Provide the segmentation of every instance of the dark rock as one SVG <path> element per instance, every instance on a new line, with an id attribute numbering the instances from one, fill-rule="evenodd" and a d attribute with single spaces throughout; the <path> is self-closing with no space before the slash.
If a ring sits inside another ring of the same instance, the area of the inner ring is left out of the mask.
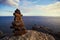
<path id="1" fill-rule="evenodd" d="M 42 26 L 33 25 L 35 26 L 32 27 L 32 31 L 33 30 L 39 31 L 44 33 L 53 34 L 53 31 L 46 27 Z"/>
<path id="2" fill-rule="evenodd" d="M 59 32 L 54 35 L 59 38 L 60 38 L 60 32 Z"/>
<path id="3" fill-rule="evenodd" d="M 2 30 L 1 32 L 0 30 L 0 36 L 4 35 L 3 34 Z"/>

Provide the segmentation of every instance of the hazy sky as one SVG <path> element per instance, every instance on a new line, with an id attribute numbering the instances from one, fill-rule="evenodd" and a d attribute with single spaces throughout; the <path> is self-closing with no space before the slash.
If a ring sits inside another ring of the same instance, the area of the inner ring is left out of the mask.
<path id="1" fill-rule="evenodd" d="M 0 16 L 12 16 L 14 12 L 15 9 L 18 8 L 20 9 L 21 13 L 25 16 L 60 16 L 60 0 L 0 0 Z"/>

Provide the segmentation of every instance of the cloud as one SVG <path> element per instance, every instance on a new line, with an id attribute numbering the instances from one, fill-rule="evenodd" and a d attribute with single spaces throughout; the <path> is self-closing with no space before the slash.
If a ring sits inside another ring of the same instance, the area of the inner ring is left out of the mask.
<path id="1" fill-rule="evenodd" d="M 19 5 L 19 0 L 0 0 L 0 3 L 3 4 L 7 5 L 12 6 L 18 7 Z"/>
<path id="2" fill-rule="evenodd" d="M 60 1 L 60 0 L 57 0 L 59 1 Z"/>
<path id="3" fill-rule="evenodd" d="M 56 2 L 56 3 L 45 6 L 43 6 L 42 5 L 41 10 L 46 12 L 49 13 L 54 13 L 58 12 L 56 13 L 60 12 L 60 2 Z"/>
<path id="4" fill-rule="evenodd" d="M 35 5 L 32 3 L 30 1 L 28 5 L 27 1 L 25 6 L 25 3 L 22 7 L 21 5 L 21 10 L 24 15 L 27 16 L 27 15 L 30 16 L 60 16 L 60 2 L 56 2 L 52 4 L 46 5 L 41 5 L 35 4 Z M 32 6 L 27 6 L 30 5 Z"/>
<path id="5" fill-rule="evenodd" d="M 0 0 L 0 4 L 4 4 L 12 6 L 18 7 L 19 5 L 19 1 L 23 3 L 20 3 L 21 5 L 20 6 L 21 12 L 22 12 L 24 16 L 60 16 L 60 0 L 56 0 L 56 2 L 48 4 L 49 5 L 40 5 L 35 3 L 38 1 L 35 1 L 31 2 L 33 1 L 21 0 L 22 1 L 18 0 Z"/>

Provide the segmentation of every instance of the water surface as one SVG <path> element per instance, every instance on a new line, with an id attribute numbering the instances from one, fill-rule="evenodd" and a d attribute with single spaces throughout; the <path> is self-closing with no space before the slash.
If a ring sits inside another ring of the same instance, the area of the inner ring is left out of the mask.
<path id="1" fill-rule="evenodd" d="M 31 29 L 34 24 L 40 25 L 44 25 L 42 26 L 47 27 L 51 29 L 56 32 L 60 32 L 60 17 L 49 17 L 37 16 L 24 16 L 23 19 L 26 29 Z M 11 16 L 4 16 L 0 17 L 0 30 L 4 31 L 5 32 L 9 32 L 10 34 L 11 31 L 10 26 L 13 24 L 11 24 L 13 20 L 13 17 Z"/>

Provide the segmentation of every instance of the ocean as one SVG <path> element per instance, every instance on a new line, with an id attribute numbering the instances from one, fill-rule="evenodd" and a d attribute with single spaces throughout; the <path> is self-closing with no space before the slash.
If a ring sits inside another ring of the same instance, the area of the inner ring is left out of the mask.
<path id="1" fill-rule="evenodd" d="M 23 21 L 27 30 L 28 28 L 29 30 L 34 26 L 32 25 L 36 24 L 40 26 L 41 25 L 50 29 L 54 31 L 55 32 L 60 32 L 60 17 L 50 17 L 38 16 L 23 16 L 22 19 L 23 17 Z M 12 16 L 1 16 L 0 19 L 0 30 L 6 33 L 11 33 L 12 32 L 12 28 L 11 30 L 10 27 L 12 24 L 14 17 Z"/>

